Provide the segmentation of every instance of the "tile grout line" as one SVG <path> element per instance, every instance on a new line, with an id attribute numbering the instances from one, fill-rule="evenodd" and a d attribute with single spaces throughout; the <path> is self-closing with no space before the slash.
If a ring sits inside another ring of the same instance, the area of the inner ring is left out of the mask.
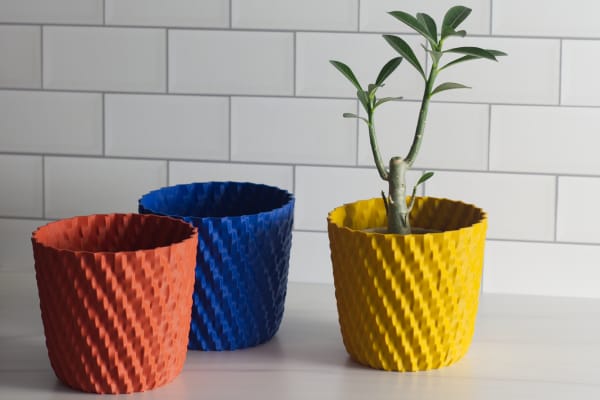
<path id="1" fill-rule="evenodd" d="M 232 29 L 233 25 L 232 20 L 233 22 L 233 4 L 233 0 L 229 0 L 229 28 L 227 29 Z"/>
<path id="2" fill-rule="evenodd" d="M 492 115 L 492 106 L 490 103 L 488 106 L 488 129 L 487 136 L 488 140 L 487 141 L 487 171 L 491 171 L 491 137 Z"/>
<path id="3" fill-rule="evenodd" d="M 563 41 L 561 38 L 559 46 L 559 69 L 558 74 L 559 72 L 558 87 L 558 106 L 561 106 L 562 100 L 562 77 L 563 73 L 562 69 L 563 61 Z"/>
<path id="4" fill-rule="evenodd" d="M 228 142 L 229 140 L 228 147 L 228 162 L 232 162 L 232 108 L 232 97 L 234 96 L 229 96 L 228 101 Z"/>
<path id="5" fill-rule="evenodd" d="M 102 156 L 105 157 L 106 155 L 106 94 L 102 93 L 101 98 L 101 123 L 102 145 Z"/>
<path id="6" fill-rule="evenodd" d="M 490 27 L 489 28 L 489 32 L 490 36 L 493 36 L 493 14 L 494 0 L 490 0 L 490 8 L 489 19 L 489 23 Z"/>
<path id="7" fill-rule="evenodd" d="M 170 30 L 166 28 L 165 39 L 165 83 L 166 87 L 165 88 L 165 92 L 168 94 L 170 91 L 169 70 L 169 65 L 170 57 L 169 53 L 170 49 L 169 44 L 169 40 Z"/>
<path id="8" fill-rule="evenodd" d="M 355 141 L 356 145 L 355 156 L 355 165 L 357 166 L 361 165 L 358 163 L 360 162 L 359 158 L 360 136 L 360 119 L 356 118 L 355 125 Z M 359 116 L 360 114 L 360 105 L 359 101 L 356 101 L 356 115 Z"/>
<path id="9" fill-rule="evenodd" d="M 559 194 L 559 177 L 558 174 L 555 178 L 555 200 L 554 221 L 554 242 L 558 242 L 558 216 Z"/>
<path id="10" fill-rule="evenodd" d="M 296 97 L 297 93 L 297 34 L 295 31 L 293 34 L 293 52 L 292 56 L 293 64 L 292 66 L 293 70 L 293 96 Z"/>
<path id="11" fill-rule="evenodd" d="M 296 165 L 292 165 L 292 189 L 294 196 L 296 195 L 296 191 L 297 191 L 296 185 L 297 177 L 296 178 L 297 171 L 297 167 Z"/>
<path id="12" fill-rule="evenodd" d="M 360 16 L 361 14 L 361 0 L 357 0 L 357 32 L 360 32 L 361 30 L 361 24 L 360 26 L 361 20 Z"/>
<path id="13" fill-rule="evenodd" d="M 102 3 L 102 24 L 105 25 L 106 25 L 106 0 L 103 0 Z"/>
<path id="14" fill-rule="evenodd" d="M 46 160 L 46 156 L 42 154 L 42 166 L 41 170 L 42 176 L 42 219 L 46 219 L 46 183 L 45 185 L 46 177 L 45 166 Z"/>
<path id="15" fill-rule="evenodd" d="M 40 90 L 44 89 L 44 24 L 40 25 Z"/>
<path id="16" fill-rule="evenodd" d="M 170 165 L 171 161 L 170 160 L 166 160 L 166 185 L 169 186 L 170 186 Z"/>

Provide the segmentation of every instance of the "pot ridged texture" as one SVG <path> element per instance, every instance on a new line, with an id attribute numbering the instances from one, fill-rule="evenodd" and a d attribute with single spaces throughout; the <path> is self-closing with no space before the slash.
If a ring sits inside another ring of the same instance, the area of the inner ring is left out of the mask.
<path id="1" fill-rule="evenodd" d="M 195 286 L 188 348 L 196 350 L 212 351 L 235 350 L 250 347 L 266 342 L 276 334 L 282 321 L 286 294 L 292 233 L 294 198 L 287 191 L 266 185 L 234 182 L 208 182 L 171 186 L 148 193 L 139 200 L 139 212 L 178 216 L 198 228 L 199 236 Z"/>
<path id="2" fill-rule="evenodd" d="M 50 363 L 58 378 L 68 386 L 87 392 L 116 394 L 144 391 L 170 382 L 181 372 L 186 358 L 197 239 L 197 233 L 193 226 L 171 218 L 133 214 L 112 214 L 78 217 L 54 222 L 37 229 L 32 236 L 36 275 L 43 324 Z"/>
<path id="3" fill-rule="evenodd" d="M 417 371 L 434 369 L 454 363 L 466 354 L 473 336 L 481 282 L 487 217 L 481 209 L 461 202 L 434 198 L 417 198 L 411 216 L 411 225 L 441 231 L 435 233 L 400 235 L 369 233 L 361 230 L 386 225 L 386 215 L 382 199 L 363 200 L 334 209 L 327 217 L 339 320 L 344 344 L 351 357 L 359 363 L 378 369 L 400 371 Z"/>

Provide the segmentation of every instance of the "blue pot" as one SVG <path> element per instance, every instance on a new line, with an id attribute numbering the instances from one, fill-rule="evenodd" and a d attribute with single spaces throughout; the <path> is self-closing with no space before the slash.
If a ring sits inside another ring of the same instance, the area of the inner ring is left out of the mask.
<path id="1" fill-rule="evenodd" d="M 294 197 L 287 191 L 274 187 L 259 184 L 231 182 L 206 182 L 165 187 L 145 194 L 139 201 L 139 213 L 149 213 L 180 218 L 198 228 L 198 249 L 191 325 L 188 348 L 200 350 L 233 350 L 254 346 L 267 341 L 273 337 L 279 328 L 283 315 L 287 286 L 293 217 Z"/>

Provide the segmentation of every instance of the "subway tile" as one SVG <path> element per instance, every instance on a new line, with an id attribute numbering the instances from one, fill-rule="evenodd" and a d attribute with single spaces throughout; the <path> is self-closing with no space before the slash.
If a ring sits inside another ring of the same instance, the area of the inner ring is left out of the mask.
<path id="1" fill-rule="evenodd" d="M 551 176 L 536 176 L 513 174 L 479 173 L 466 172 L 436 172 L 433 178 L 427 181 L 425 191 L 427 196 L 442 197 L 458 200 L 477 205 L 488 213 L 488 228 L 487 237 L 495 239 L 534 240 L 554 240 L 555 192 L 555 178 Z"/>
<path id="2" fill-rule="evenodd" d="M 351 100 L 302 99 L 292 98 L 262 98 L 234 97 L 231 104 L 232 110 L 232 160 L 244 161 L 294 163 L 312 163 L 345 165 L 356 164 L 356 122 L 342 117 L 343 112 L 356 111 L 356 102 Z"/>
<path id="3" fill-rule="evenodd" d="M 254 182 L 278 187 L 293 192 L 293 168 L 289 166 L 225 163 L 185 162 L 170 162 L 169 173 L 169 184 L 171 185 L 195 182 L 220 181 Z"/>
<path id="4" fill-rule="evenodd" d="M 415 164 L 416 168 L 439 168 L 483 170 L 487 168 L 489 117 L 488 105 L 472 104 L 432 103 L 430 106 L 422 145 Z M 403 101 L 386 104 L 377 109 L 375 120 L 379 145 L 382 156 L 386 162 L 393 156 L 406 156 L 412 143 L 419 113 L 420 103 Z M 359 165 L 373 165 L 373 158 L 366 124 L 359 122 Z"/>
<path id="5" fill-rule="evenodd" d="M 509 54 L 504 57 L 499 57 L 499 62 L 487 60 L 477 60 L 460 63 L 441 72 L 437 79 L 437 83 L 447 82 L 459 82 L 472 88 L 470 89 L 449 90 L 436 95 L 434 99 L 439 100 L 527 104 L 558 104 L 559 88 L 560 42 L 553 39 L 499 38 L 478 38 L 454 39 L 451 47 L 470 46 L 475 46 L 500 50 Z M 443 57 L 442 64 L 447 63 Z"/>
<path id="6" fill-rule="evenodd" d="M 4 0 L 0 2 L 0 22 L 44 23 L 94 24 L 101 24 L 103 17 L 103 0 L 54 0 L 50 1 L 42 0 Z"/>
<path id="7" fill-rule="evenodd" d="M 118 156 L 227 160 L 229 155 L 229 99 L 222 97 L 204 97 L 161 95 L 107 95 L 105 101 L 106 154 Z"/>
<path id="8" fill-rule="evenodd" d="M 171 92 L 187 93 L 228 94 L 285 95 L 293 94 L 293 33 L 269 32 L 203 31 L 175 30 L 169 32 L 169 88 Z"/>
<path id="9" fill-rule="evenodd" d="M 218 27 L 223 28 L 229 26 L 229 2 L 220 0 L 172 0 L 167 2 L 160 0 L 106 0 L 106 23 L 110 25 L 168 26 L 180 27 Z"/>
<path id="10" fill-rule="evenodd" d="M 166 185 L 166 162 L 158 161 L 61 157 L 47 157 L 45 166 L 46 214 L 47 218 L 62 218 L 78 215 L 84 215 L 96 213 L 131 212 L 137 212 L 137 201 L 144 194 L 149 191 Z"/>
<path id="11" fill-rule="evenodd" d="M 4 219 L 0 218 L 0 271 L 13 271 L 34 272 L 34 264 L 31 243 L 31 236 L 33 231 L 38 227 L 48 222 L 42 220 L 18 219 Z"/>
<path id="12" fill-rule="evenodd" d="M 587 0 L 552 1 L 544 0 L 529 0 L 525 1 L 515 0 L 503 0 L 493 2 L 493 33 L 504 35 L 545 36 L 589 37 L 600 36 L 600 28 L 597 17 L 600 12 L 600 3 Z"/>
<path id="13" fill-rule="evenodd" d="M 554 243 L 533 243 L 502 241 L 487 241 L 485 258 L 483 288 L 484 292 L 497 293 L 578 297 L 596 298 L 600 297 L 600 271 L 597 261 L 600 257 L 600 246 L 560 244 Z"/>
<path id="14" fill-rule="evenodd" d="M 326 2 L 319 0 L 305 0 L 301 2 L 293 0 L 232 0 L 232 24 L 234 28 L 286 29 L 297 30 L 357 30 L 358 20 L 358 0 L 330 0 Z"/>
<path id="15" fill-rule="evenodd" d="M 330 256 L 329 241 L 327 233 L 323 232 L 303 232 L 293 231 L 292 246 L 290 260 L 289 281 L 294 282 L 325 283 L 333 284 L 333 275 Z"/>
<path id="16" fill-rule="evenodd" d="M 44 38 L 43 65 L 44 87 L 54 89 L 125 91 L 152 92 L 164 92 L 166 88 L 166 32 L 161 29 L 142 29 L 95 27 L 43 27 Z"/>
<path id="17" fill-rule="evenodd" d="M 42 217 L 42 200 L 43 196 L 42 191 L 42 158 L 31 156 L 0 155 L 0 215 L 5 216 L 38 217 Z"/>
<path id="18" fill-rule="evenodd" d="M 298 166 L 296 170 L 296 199 L 295 228 L 302 230 L 311 230 L 326 231 L 327 227 L 326 219 L 329 212 L 341 205 L 359 200 L 381 197 L 381 190 L 388 191 L 387 182 L 381 180 L 375 168 L 307 167 Z M 421 173 L 416 171 L 409 171 L 407 178 L 407 185 L 411 189 Z"/>
<path id="19" fill-rule="evenodd" d="M 584 177 L 559 177 L 558 186 L 557 238 L 559 241 L 591 243 L 600 243 L 600 231 L 598 228 L 600 221 L 600 209 L 598 206 L 600 203 L 600 178 Z"/>
<path id="20" fill-rule="evenodd" d="M 18 91 L 0 91 L 0 150 L 11 152 L 68 153 L 97 155 L 102 153 L 102 100 L 100 94 L 52 92 Z"/>
<path id="21" fill-rule="evenodd" d="M 562 60 L 561 103 L 568 105 L 600 105 L 600 77 L 595 72 L 600 61 L 600 40 L 595 41 L 587 40 L 563 40 Z"/>
<path id="22" fill-rule="evenodd" d="M 391 11 L 403 11 L 415 15 L 419 12 L 425 12 L 435 19 L 437 25 L 440 25 L 447 10 L 451 7 L 457 4 L 455 0 L 432 0 L 410 1 L 404 0 L 393 2 L 386 0 L 370 0 L 361 2 L 360 23 L 360 31 L 414 32 L 408 27 L 387 13 Z M 490 30 L 490 0 L 462 0 L 460 4 L 472 9 L 472 13 L 459 28 L 464 29 L 470 34 L 489 34 Z"/>
<path id="23" fill-rule="evenodd" d="M 39 27 L 29 26 L 0 26 L 0 86 L 4 87 L 19 88 L 41 88 L 41 33 Z"/>
<path id="24" fill-rule="evenodd" d="M 494 170 L 546 173 L 600 174 L 600 161 L 597 150 L 600 145 L 600 137 L 596 129 L 600 124 L 600 114 L 597 109 L 566 107 L 504 106 L 492 106 L 490 149 L 490 167 Z"/>
<path id="25" fill-rule="evenodd" d="M 379 34 L 329 33 L 297 33 L 296 46 L 296 85 L 297 95 L 308 96 L 323 96 L 356 97 L 356 90 L 328 61 L 335 60 L 344 62 L 352 69 L 363 87 L 374 82 L 381 68 L 388 61 L 398 55 Z M 403 62 L 394 73 L 387 79 L 385 87 L 379 90 L 380 97 L 391 96 L 409 98 L 420 98 L 424 87 L 423 80 L 410 64 Z M 419 37 L 415 35 L 402 36 L 411 46 L 424 66 L 424 52 L 421 48 L 421 42 Z"/>

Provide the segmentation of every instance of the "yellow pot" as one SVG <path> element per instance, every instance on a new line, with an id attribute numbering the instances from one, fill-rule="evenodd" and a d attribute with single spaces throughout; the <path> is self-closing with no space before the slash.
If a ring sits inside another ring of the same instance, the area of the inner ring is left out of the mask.
<path id="1" fill-rule="evenodd" d="M 411 226 L 441 231 L 434 233 L 403 235 L 372 233 L 362 230 L 386 225 L 386 215 L 382 199 L 363 200 L 336 208 L 328 214 L 328 228 L 340 326 L 346 350 L 354 360 L 374 368 L 399 371 L 415 371 L 433 369 L 452 364 L 465 355 L 472 339 L 478 306 L 487 220 L 485 212 L 476 206 L 446 199 L 417 197 L 411 216 Z"/>

